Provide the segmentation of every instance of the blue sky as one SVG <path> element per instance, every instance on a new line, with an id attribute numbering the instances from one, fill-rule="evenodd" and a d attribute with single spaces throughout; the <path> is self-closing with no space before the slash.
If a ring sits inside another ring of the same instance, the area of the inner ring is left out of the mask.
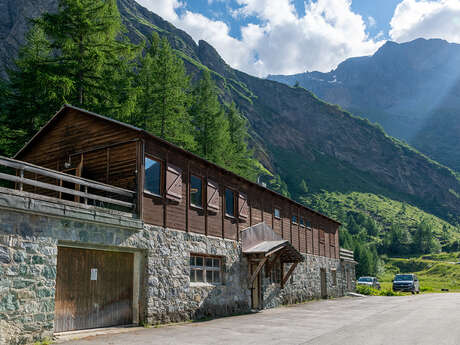
<path id="1" fill-rule="evenodd" d="M 196 42 L 202 39 L 213 45 L 228 64 L 253 75 L 264 77 L 268 74 L 290 74 L 316 70 L 321 71 L 329 71 L 349 57 L 371 55 L 388 40 L 399 42 L 406 42 L 420 37 L 427 38 L 440 38 L 451 42 L 460 43 L 460 0 L 136 0 L 141 4 L 191 35 Z"/>
<path id="2" fill-rule="evenodd" d="M 233 18 L 230 11 L 242 7 L 234 0 L 223 1 L 215 0 L 193 0 L 185 3 L 185 6 L 178 9 L 177 13 L 183 13 L 187 10 L 200 13 L 210 18 L 217 20 L 223 20 L 230 28 L 230 35 L 237 38 L 241 38 L 241 32 L 240 27 L 251 23 L 261 24 L 261 20 L 256 16 L 252 16 L 245 18 Z M 390 21 L 394 13 L 396 7 L 402 0 L 352 0 L 351 7 L 353 11 L 361 15 L 369 21 L 369 16 L 375 20 L 375 25 L 369 25 L 368 31 L 371 36 L 375 36 L 382 32 L 385 38 L 389 38 L 388 33 L 390 29 Z M 299 15 L 304 17 L 305 13 L 305 0 L 295 0 L 293 3 Z"/>

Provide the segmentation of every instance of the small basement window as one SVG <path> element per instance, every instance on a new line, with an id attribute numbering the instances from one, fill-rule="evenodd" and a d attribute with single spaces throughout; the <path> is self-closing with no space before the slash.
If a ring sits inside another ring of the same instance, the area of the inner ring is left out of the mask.
<path id="1" fill-rule="evenodd" d="M 281 218 L 280 209 L 276 208 L 274 210 L 274 217 L 278 219 L 279 219 Z"/>
<path id="2" fill-rule="evenodd" d="M 201 178 L 194 175 L 191 175 L 190 186 L 190 204 L 196 207 L 202 208 L 203 204 L 202 178 L 201 180 Z"/>
<path id="3" fill-rule="evenodd" d="M 293 224 L 297 224 L 297 216 L 294 215 L 294 217 L 293 215 L 291 219 Z"/>
<path id="4" fill-rule="evenodd" d="M 222 259 L 220 258 L 200 255 L 190 254 L 190 282 L 201 282 L 213 284 L 221 284 L 222 280 L 221 273 L 221 269 Z"/>
<path id="5" fill-rule="evenodd" d="M 161 195 L 161 162 L 151 158 L 145 156 L 145 181 L 144 190 L 152 194 L 159 196 Z"/>
<path id="6" fill-rule="evenodd" d="M 332 279 L 332 285 L 335 286 L 337 285 L 337 274 L 336 269 L 332 269 L 331 271 Z"/>
<path id="7" fill-rule="evenodd" d="M 233 191 L 229 189 L 226 189 L 225 192 L 225 211 L 227 216 L 235 217 L 235 195 Z"/>

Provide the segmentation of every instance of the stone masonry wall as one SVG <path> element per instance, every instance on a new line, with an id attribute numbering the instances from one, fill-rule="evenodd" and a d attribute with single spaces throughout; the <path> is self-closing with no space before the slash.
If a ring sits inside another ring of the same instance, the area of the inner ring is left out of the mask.
<path id="1" fill-rule="evenodd" d="M 206 316 L 218 316 L 249 311 L 250 295 L 243 282 L 247 275 L 247 262 L 241 256 L 241 248 L 238 242 L 145 225 L 142 230 L 130 230 L 105 225 L 51 217 L 0 209 L 0 344 L 23 344 L 52 335 L 54 319 L 54 304 L 57 252 L 59 242 L 71 243 L 81 248 L 99 246 L 117 250 L 138 249 L 143 255 L 143 265 L 141 269 L 145 272 L 140 292 L 141 322 L 156 323 L 178 321 L 199 318 Z M 209 284 L 189 283 L 189 257 L 190 253 L 210 254 L 224 257 L 224 284 L 219 286 Z"/>
<path id="2" fill-rule="evenodd" d="M 241 246 L 239 242 L 145 225 L 141 227 L 128 229 L 106 224 L 40 215 L 0 208 L 0 345 L 26 344 L 53 334 L 55 283 L 58 244 L 63 243 L 83 248 L 87 247 L 114 250 L 128 250 L 140 253 L 142 278 L 139 293 L 140 321 L 153 324 L 180 321 L 211 316 L 221 316 L 250 311 L 250 291 L 247 287 L 248 265 L 246 258 L 241 254 Z M 264 308 L 273 307 L 288 303 L 293 303 L 320 297 L 319 267 L 327 268 L 328 292 L 333 296 L 342 295 L 338 286 L 332 286 L 330 268 L 337 268 L 337 282 L 341 281 L 338 260 L 306 255 L 306 261 L 298 265 L 292 277 L 283 290 L 264 279 L 263 286 Z M 191 253 L 223 256 L 223 285 L 216 285 L 189 282 L 189 258 Z"/>
<path id="3" fill-rule="evenodd" d="M 321 298 L 321 291 L 320 268 L 326 269 L 327 291 L 328 297 L 337 297 L 342 296 L 340 261 L 339 260 L 307 254 L 303 254 L 305 260 L 297 265 L 297 266 L 282 290 L 280 284 L 272 283 L 269 278 L 265 277 L 265 271 L 262 275 L 263 279 L 262 284 L 262 297 L 264 308 L 268 308 L 277 307 L 284 304 L 290 304 L 297 303 L 309 300 Z M 332 271 L 334 268 L 336 272 L 336 284 L 332 278 Z M 284 273 L 289 269 L 290 265 L 285 264 Z"/>

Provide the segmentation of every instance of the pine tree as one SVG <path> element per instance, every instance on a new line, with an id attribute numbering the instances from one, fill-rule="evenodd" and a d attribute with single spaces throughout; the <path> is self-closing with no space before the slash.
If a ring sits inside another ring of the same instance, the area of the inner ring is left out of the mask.
<path id="1" fill-rule="evenodd" d="M 20 49 L 18 57 L 15 61 L 15 65 L 12 69 L 8 71 L 10 81 L 9 86 L 11 90 L 10 97 L 10 102 L 8 106 L 9 120 L 13 128 L 21 128 L 25 132 L 26 136 L 30 136 L 46 122 L 51 115 L 57 111 L 64 101 L 65 95 L 69 93 L 70 85 L 54 71 L 50 63 L 52 59 L 52 50 L 43 30 L 35 24 L 26 35 L 26 44 Z M 23 142 L 27 138 L 22 138 Z"/>
<path id="2" fill-rule="evenodd" d="M 218 100 L 215 84 L 214 84 L 208 71 L 204 71 L 203 76 L 194 90 L 193 95 L 193 103 L 191 108 L 192 122 L 195 129 L 195 139 L 197 143 L 196 153 L 202 157 L 222 166 L 227 168 L 225 157 L 231 147 L 229 129 L 229 124 L 221 105 Z"/>
<path id="3" fill-rule="evenodd" d="M 258 170 L 256 163 L 253 157 L 253 152 L 248 147 L 248 141 L 249 137 L 248 130 L 248 123 L 238 110 L 234 102 L 233 102 L 227 107 L 226 112 L 229 125 L 230 145 L 230 149 L 226 156 L 226 165 L 234 172 L 251 180 L 255 180 Z"/>
<path id="4" fill-rule="evenodd" d="M 155 33 L 152 37 L 150 46 L 142 60 L 137 80 L 139 92 L 138 99 L 138 110 L 136 116 L 136 120 L 141 127 L 166 140 L 177 144 L 185 149 L 194 150 L 195 144 L 191 122 L 188 112 L 190 83 L 183 62 L 172 50 L 166 38 L 160 40 Z"/>
<path id="5" fill-rule="evenodd" d="M 88 109 L 111 115 L 131 109 L 132 105 L 128 102 L 131 98 L 125 95 L 130 92 L 130 85 L 126 86 L 129 76 L 119 74 L 128 70 L 126 66 L 134 57 L 135 48 L 120 36 L 122 29 L 120 17 L 115 0 L 59 0 L 58 12 L 53 14 L 48 13 L 39 18 L 36 22 L 50 40 L 53 51 L 53 60 L 50 64 L 55 76 L 59 76 L 59 82 L 66 86 L 64 96 L 66 102 Z M 129 105 L 123 104 L 119 100 L 124 100 Z M 122 79 L 125 83 L 119 83 Z"/>

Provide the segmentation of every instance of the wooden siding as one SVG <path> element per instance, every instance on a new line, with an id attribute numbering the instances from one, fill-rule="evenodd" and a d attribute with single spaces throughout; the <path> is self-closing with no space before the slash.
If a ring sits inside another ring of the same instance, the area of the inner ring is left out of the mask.
<path id="1" fill-rule="evenodd" d="M 138 196 L 139 214 L 146 223 L 159 226 L 235 240 L 239 240 L 239 231 L 263 221 L 303 253 L 311 253 L 338 257 L 338 224 L 294 202 L 260 187 L 177 148 L 140 130 L 133 128 L 71 108 L 66 108 L 62 113 L 49 123 L 41 133 L 16 158 L 59 171 L 64 169 L 64 163 L 71 158 L 71 169 L 79 169 L 81 176 L 128 189 L 137 190 Z M 161 195 L 157 196 L 144 192 L 144 155 L 162 162 L 162 178 Z M 225 215 L 225 188 L 231 188 L 235 193 L 235 212 L 238 208 L 239 193 L 244 193 L 247 197 L 249 217 L 239 217 L 237 213 L 234 218 Z M 199 208 L 190 205 L 190 174 L 202 177 L 203 207 Z M 173 194 L 169 194 L 168 185 L 168 167 L 174 167 L 175 178 L 180 177 Z M 336 243 L 335 247 L 323 242 L 320 250 L 318 229 L 323 229 L 328 232 Z M 212 192 L 217 190 L 208 208 L 208 190 Z M 301 217 L 305 220 L 305 224 L 311 224 L 313 229 L 299 226 Z M 277 220 L 274 216 L 274 207 L 280 210 L 281 218 Z M 292 214 L 297 216 L 297 224 L 292 224 Z M 208 183 L 214 186 L 209 190 Z"/>

